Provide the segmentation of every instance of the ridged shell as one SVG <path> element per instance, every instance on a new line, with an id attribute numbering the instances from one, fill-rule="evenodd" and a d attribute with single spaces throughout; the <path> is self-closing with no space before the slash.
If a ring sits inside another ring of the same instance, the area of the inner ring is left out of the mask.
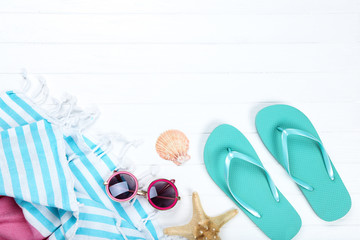
<path id="1" fill-rule="evenodd" d="M 167 130 L 158 137 L 156 144 L 156 150 L 160 157 L 166 160 L 168 160 L 173 161 L 176 165 L 180 165 L 184 162 L 190 159 L 190 157 L 187 153 L 189 149 L 189 141 L 185 134 L 182 132 L 178 130 Z"/>

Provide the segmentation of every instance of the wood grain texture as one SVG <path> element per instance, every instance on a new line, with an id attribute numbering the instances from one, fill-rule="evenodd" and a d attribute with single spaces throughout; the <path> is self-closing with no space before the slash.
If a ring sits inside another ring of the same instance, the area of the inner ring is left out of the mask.
<path id="1" fill-rule="evenodd" d="M 172 0 L 109 0 L 105 1 L 91 0 L 60 0 L 48 1 L 0 0 L 0 91 L 22 88 L 21 69 L 26 68 L 33 79 L 40 75 L 46 78 L 52 96 L 61 97 L 63 91 L 77 96 L 79 105 L 89 107 L 95 104 L 103 114 L 88 132 L 91 136 L 101 132 L 120 133 L 131 139 L 143 139 L 143 144 L 128 153 L 128 159 L 135 164 L 137 173 L 150 168 L 157 168 L 159 176 L 176 179 L 182 198 L 177 207 L 170 211 L 161 213 L 158 220 L 165 227 L 184 224 L 191 219 L 191 192 L 199 191 L 205 211 L 212 217 L 236 206 L 215 184 L 207 174 L 202 157 L 205 142 L 213 128 L 222 123 L 229 123 L 241 130 L 250 141 L 280 190 L 294 206 L 302 218 L 303 225 L 298 235 L 293 239 L 360 239 L 360 126 L 360 0 L 272 0 L 184 0 L 180 2 Z M 263 107 L 275 103 L 290 104 L 300 109 L 311 119 L 352 197 L 352 208 L 347 216 L 332 223 L 324 222 L 317 217 L 297 187 L 265 148 L 256 132 L 254 120 L 257 112 Z M 189 138 L 191 160 L 180 167 L 159 158 L 154 147 L 156 139 L 161 132 L 174 127 L 185 132 Z M 221 234 L 222 239 L 268 239 L 241 211 L 237 216 L 223 227 Z"/>
<path id="2" fill-rule="evenodd" d="M 119 43 L 177 43 L 181 44 L 198 43 L 211 43 L 215 44 L 224 43 L 320 43 L 351 43 L 360 41 L 359 30 L 360 22 L 357 14 L 352 13 L 339 15 L 335 14 L 318 14 L 314 15 L 300 14 L 290 16 L 285 14 L 281 15 L 267 14 L 262 15 L 254 14 L 236 14 L 186 15 L 176 14 L 172 15 L 144 14 L 135 14 L 100 15 L 95 18 L 90 14 L 84 15 L 74 14 L 70 15 L 58 14 L 39 14 L 35 13 L 29 14 L 11 14 L 2 14 L 2 20 L 0 24 L 0 32 L 5 32 L 0 37 L 0 42 L 11 43 L 17 42 L 24 43 L 90 43 L 99 44 L 106 43 L 110 44 Z M 21 25 L 23 28 L 14 28 L 13 25 Z"/>

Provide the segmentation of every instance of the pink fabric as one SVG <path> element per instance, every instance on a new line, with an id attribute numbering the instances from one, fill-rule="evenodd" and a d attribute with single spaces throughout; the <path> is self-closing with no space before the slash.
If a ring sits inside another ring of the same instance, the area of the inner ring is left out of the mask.
<path id="1" fill-rule="evenodd" d="M 18 239 L 27 240 L 25 239 L 38 240 L 45 238 L 33 227 L 28 223 L 24 216 L 20 207 L 18 206 L 13 198 L 2 196 L 0 196 L 0 240 L 14 240 Z"/>

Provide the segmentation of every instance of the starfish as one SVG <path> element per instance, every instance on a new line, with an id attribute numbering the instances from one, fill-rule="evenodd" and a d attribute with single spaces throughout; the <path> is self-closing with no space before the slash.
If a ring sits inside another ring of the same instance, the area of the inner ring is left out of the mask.
<path id="1" fill-rule="evenodd" d="M 219 235 L 220 228 L 238 213 L 238 209 L 233 209 L 226 212 L 218 216 L 214 217 L 210 217 L 206 215 L 202 207 L 198 193 L 194 192 L 192 195 L 193 209 L 193 216 L 191 220 L 188 224 L 181 226 L 171 227 L 164 229 L 164 234 L 169 235 L 175 235 L 184 237 L 190 240 L 203 240 L 220 239 Z"/>

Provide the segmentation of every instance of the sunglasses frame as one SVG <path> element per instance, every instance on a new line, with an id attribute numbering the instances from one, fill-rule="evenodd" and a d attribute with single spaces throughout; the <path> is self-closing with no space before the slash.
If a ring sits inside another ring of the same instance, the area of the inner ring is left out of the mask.
<path id="1" fill-rule="evenodd" d="M 120 171 L 114 170 L 113 174 L 104 183 L 106 190 L 107 195 L 114 201 L 119 202 L 126 202 L 136 197 L 136 195 L 140 195 L 146 197 L 151 206 L 159 210 L 168 210 L 174 207 L 177 203 L 177 201 L 181 199 L 178 193 L 178 190 L 174 183 L 175 181 L 174 179 L 168 180 L 163 178 L 152 181 L 149 185 L 147 189 L 147 191 L 139 190 L 139 184 L 137 179 L 132 173 L 125 171 Z M 125 199 L 121 199 L 121 200 L 114 197 L 110 192 L 109 187 L 109 183 L 113 177 L 114 177 L 121 174 L 126 174 L 133 178 L 136 184 L 134 192 L 130 197 Z M 173 203 L 168 207 L 163 208 L 161 207 L 156 206 L 150 199 L 150 190 L 153 185 L 157 183 L 158 182 L 165 182 L 169 184 L 174 189 L 175 193 L 175 199 Z"/>

